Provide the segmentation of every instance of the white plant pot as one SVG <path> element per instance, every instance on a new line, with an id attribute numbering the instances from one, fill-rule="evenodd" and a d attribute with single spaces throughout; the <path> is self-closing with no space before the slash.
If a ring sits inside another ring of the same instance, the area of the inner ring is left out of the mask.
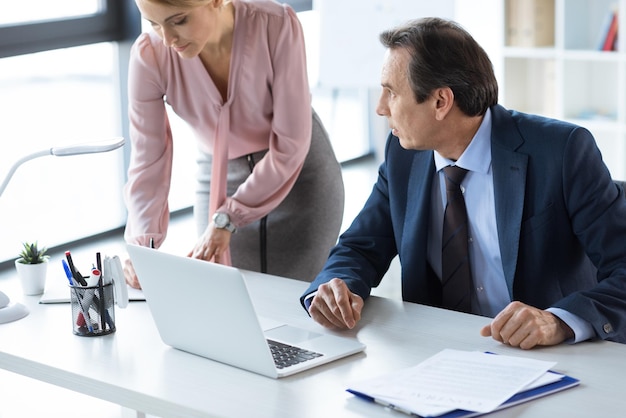
<path id="1" fill-rule="evenodd" d="M 39 295 L 43 293 L 45 286 L 48 262 L 37 264 L 27 264 L 19 263 L 16 259 L 15 264 L 16 268 L 22 287 L 24 295 Z"/>

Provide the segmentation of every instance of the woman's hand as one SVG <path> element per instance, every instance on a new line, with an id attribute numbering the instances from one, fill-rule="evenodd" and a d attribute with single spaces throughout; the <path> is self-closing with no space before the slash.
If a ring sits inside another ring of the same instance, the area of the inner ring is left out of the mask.
<path id="1" fill-rule="evenodd" d="M 187 255 L 190 257 L 200 259 L 207 261 L 214 261 L 215 263 L 222 264 L 221 256 L 228 250 L 230 243 L 232 233 L 226 229 L 220 228 L 216 228 L 212 222 L 203 235 L 199 238 L 192 251 Z"/>
<path id="2" fill-rule="evenodd" d="M 128 257 L 124 262 L 124 266 L 123 269 L 126 283 L 133 288 L 138 289 L 142 289 L 138 279 L 131 261 Z"/>

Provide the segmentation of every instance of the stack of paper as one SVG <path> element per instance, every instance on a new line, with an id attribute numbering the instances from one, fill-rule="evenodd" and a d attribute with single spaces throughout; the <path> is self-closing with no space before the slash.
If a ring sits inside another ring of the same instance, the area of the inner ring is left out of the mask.
<path id="1" fill-rule="evenodd" d="M 66 278 L 62 277 L 60 273 L 57 273 L 47 280 L 44 292 L 39 301 L 39 303 L 43 304 L 70 303 L 70 289 Z M 143 294 L 142 290 L 137 289 L 127 286 L 128 300 L 131 301 L 145 301 L 145 297 Z"/>
<path id="2" fill-rule="evenodd" d="M 416 366 L 405 370 L 355 384 L 348 389 L 350 393 L 393 409 L 410 414 L 425 417 L 467 417 L 479 415 L 507 407 L 577 385 L 579 380 L 548 370 L 557 363 L 537 360 L 478 352 L 470 352 L 446 349 Z"/>

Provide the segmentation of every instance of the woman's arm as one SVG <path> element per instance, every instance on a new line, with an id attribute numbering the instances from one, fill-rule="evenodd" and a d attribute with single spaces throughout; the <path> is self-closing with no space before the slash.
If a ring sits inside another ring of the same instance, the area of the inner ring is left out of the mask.
<path id="1" fill-rule="evenodd" d="M 166 235 L 169 219 L 168 198 L 172 165 L 172 136 L 163 100 L 164 92 L 154 51 L 148 34 L 142 34 L 133 46 L 130 59 L 128 89 L 131 151 L 128 179 L 124 189 L 124 196 L 128 212 L 125 238 L 127 242 L 147 246 L 153 237 L 156 247 L 160 246 Z"/>

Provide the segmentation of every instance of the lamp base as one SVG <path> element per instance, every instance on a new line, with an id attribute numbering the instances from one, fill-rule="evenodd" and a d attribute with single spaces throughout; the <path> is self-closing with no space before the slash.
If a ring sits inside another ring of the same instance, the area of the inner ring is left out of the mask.
<path id="1" fill-rule="evenodd" d="M 0 324 L 15 321 L 24 317 L 29 314 L 29 310 L 23 304 L 19 303 L 15 303 L 11 304 L 9 299 L 4 293 L 0 291 Z"/>
<path id="2" fill-rule="evenodd" d="M 23 304 L 19 303 L 15 303 L 7 306 L 1 309 L 0 310 L 0 324 L 6 323 L 18 320 L 28 315 L 30 311 Z"/>

